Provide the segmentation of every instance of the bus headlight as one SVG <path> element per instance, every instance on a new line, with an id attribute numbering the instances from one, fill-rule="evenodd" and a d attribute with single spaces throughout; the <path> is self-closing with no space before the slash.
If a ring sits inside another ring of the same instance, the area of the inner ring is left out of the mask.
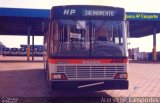
<path id="1" fill-rule="evenodd" d="M 128 74 L 126 73 L 116 73 L 115 77 L 113 78 L 118 79 L 127 79 L 128 78 Z"/>
<path id="2" fill-rule="evenodd" d="M 52 73 L 51 75 L 51 79 L 54 80 L 67 80 L 67 78 L 65 74 L 63 73 Z"/>

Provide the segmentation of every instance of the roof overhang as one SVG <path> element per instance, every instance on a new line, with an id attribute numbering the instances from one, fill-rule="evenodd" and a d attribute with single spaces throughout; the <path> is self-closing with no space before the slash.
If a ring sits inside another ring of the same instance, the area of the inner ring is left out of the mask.
<path id="1" fill-rule="evenodd" d="M 31 35 L 35 34 L 33 35 L 43 36 L 42 29 L 42 22 L 44 22 L 48 18 L 50 10 L 49 12 L 49 10 L 41 9 L 29 9 L 13 8 L 0 8 L 0 34 L 3 35 L 1 34 L 8 35 L 27 35 L 28 31 L 28 27 L 32 27 L 31 30 Z"/>
<path id="2" fill-rule="evenodd" d="M 15 8 L 0 8 L 0 34 L 3 35 L 27 35 L 28 29 L 28 27 L 32 27 L 31 31 L 31 35 L 35 34 L 33 35 L 43 36 L 42 27 L 42 23 L 47 20 L 49 16 L 50 10 L 42 9 L 33 9 Z M 134 12 L 127 12 L 126 15 L 126 17 L 129 22 L 130 36 L 133 37 L 141 37 L 153 34 L 155 28 L 157 33 L 159 33 L 160 31 L 160 14 L 158 13 L 152 13 Z"/>

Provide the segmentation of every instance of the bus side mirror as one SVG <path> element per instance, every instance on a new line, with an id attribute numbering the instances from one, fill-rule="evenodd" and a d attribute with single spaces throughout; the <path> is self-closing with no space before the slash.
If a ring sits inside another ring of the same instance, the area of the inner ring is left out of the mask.
<path id="1" fill-rule="evenodd" d="M 129 46 L 130 44 L 130 34 L 129 25 L 129 21 L 126 21 L 126 25 L 127 31 L 126 30 L 127 34 L 127 40 L 128 38 L 127 43 Z"/>

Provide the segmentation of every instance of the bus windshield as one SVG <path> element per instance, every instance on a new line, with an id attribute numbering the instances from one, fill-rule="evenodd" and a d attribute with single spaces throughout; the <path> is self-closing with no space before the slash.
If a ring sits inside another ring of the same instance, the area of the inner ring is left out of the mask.
<path id="1" fill-rule="evenodd" d="M 52 20 L 50 29 L 51 33 L 50 40 L 50 55 L 56 57 L 117 57 L 126 56 L 125 47 L 126 38 L 125 27 L 125 21 L 111 20 L 82 20 L 64 19 L 54 19 L 56 20 Z"/>

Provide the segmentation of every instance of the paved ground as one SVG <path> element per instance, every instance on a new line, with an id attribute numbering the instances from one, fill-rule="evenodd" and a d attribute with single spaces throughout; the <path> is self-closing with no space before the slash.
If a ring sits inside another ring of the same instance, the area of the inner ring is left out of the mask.
<path id="1" fill-rule="evenodd" d="M 6 100 L 6 97 L 27 97 L 26 100 L 28 102 L 19 102 L 21 103 L 52 103 L 54 100 L 54 103 L 65 103 L 73 103 L 77 102 L 78 103 L 98 103 L 101 101 L 101 97 L 108 97 L 112 98 L 111 96 L 107 94 L 103 91 L 95 92 L 84 92 L 86 91 L 78 92 L 74 91 L 64 92 L 52 92 L 48 89 L 46 80 L 44 75 L 43 68 L 43 63 L 37 62 L 31 63 L 30 61 L 29 63 L 25 62 L 0 62 L 0 103 L 1 103 L 1 96 L 2 98 L 3 96 L 2 100 Z M 51 99 L 54 99 L 49 97 L 53 97 L 55 98 L 60 97 L 60 99 L 53 100 Z M 28 101 L 28 97 L 36 97 L 34 98 L 30 98 Z M 36 98 L 38 97 L 46 97 L 44 98 Z M 9 102 L 2 102 L 3 103 L 11 103 Z M 63 98 L 62 100 L 62 97 L 66 97 L 68 98 Z M 16 98 L 10 98 L 13 99 L 18 99 Z M 93 97 L 97 97 L 98 98 L 93 98 Z M 47 102 L 49 101 L 51 101 L 51 102 Z"/>
<path id="2" fill-rule="evenodd" d="M 11 62 L 18 61 L 19 62 L 24 61 L 22 62 L 27 61 L 27 57 L 25 56 L 4 56 L 0 55 L 0 62 L 4 62 L 8 61 L 6 62 L 10 61 L 8 62 L 13 61 Z M 34 60 L 38 61 L 42 61 L 43 59 L 43 57 L 34 57 Z M 30 60 L 32 61 L 32 56 L 30 56 Z"/>
<path id="3" fill-rule="evenodd" d="M 130 62 L 128 71 L 129 73 L 129 89 L 127 90 L 120 90 L 108 91 L 104 91 L 111 95 L 115 97 L 125 97 L 129 96 L 134 97 L 160 97 L 160 63 L 131 63 Z"/>
<path id="4" fill-rule="evenodd" d="M 156 63 L 131 63 L 130 62 L 128 71 L 129 73 L 129 80 L 130 84 L 128 90 L 107 90 L 96 92 L 65 92 L 61 93 L 59 92 L 51 93 L 49 89 L 47 87 L 47 83 L 44 76 L 43 69 L 43 63 L 37 62 L 32 63 L 22 62 L 16 63 L 15 61 L 14 63 L 10 62 L 4 63 L 6 62 L 1 62 L 0 65 L 0 98 L 1 96 L 6 97 L 6 96 L 17 97 L 49 97 L 53 96 L 54 97 L 58 96 L 65 97 L 116 97 L 160 97 L 160 64 Z M 97 102 L 89 102 L 92 103 L 100 103 L 101 99 Z M 83 101 L 83 103 L 87 103 L 85 102 Z"/>
<path id="5" fill-rule="evenodd" d="M 42 70 L 43 64 L 41 63 L 25 63 L 19 62 L 21 63 L 0 63 L 0 96 L 13 96 L 28 97 L 32 97 L 47 96 L 48 93 L 47 88 L 46 81 L 44 77 L 43 68 Z"/>

